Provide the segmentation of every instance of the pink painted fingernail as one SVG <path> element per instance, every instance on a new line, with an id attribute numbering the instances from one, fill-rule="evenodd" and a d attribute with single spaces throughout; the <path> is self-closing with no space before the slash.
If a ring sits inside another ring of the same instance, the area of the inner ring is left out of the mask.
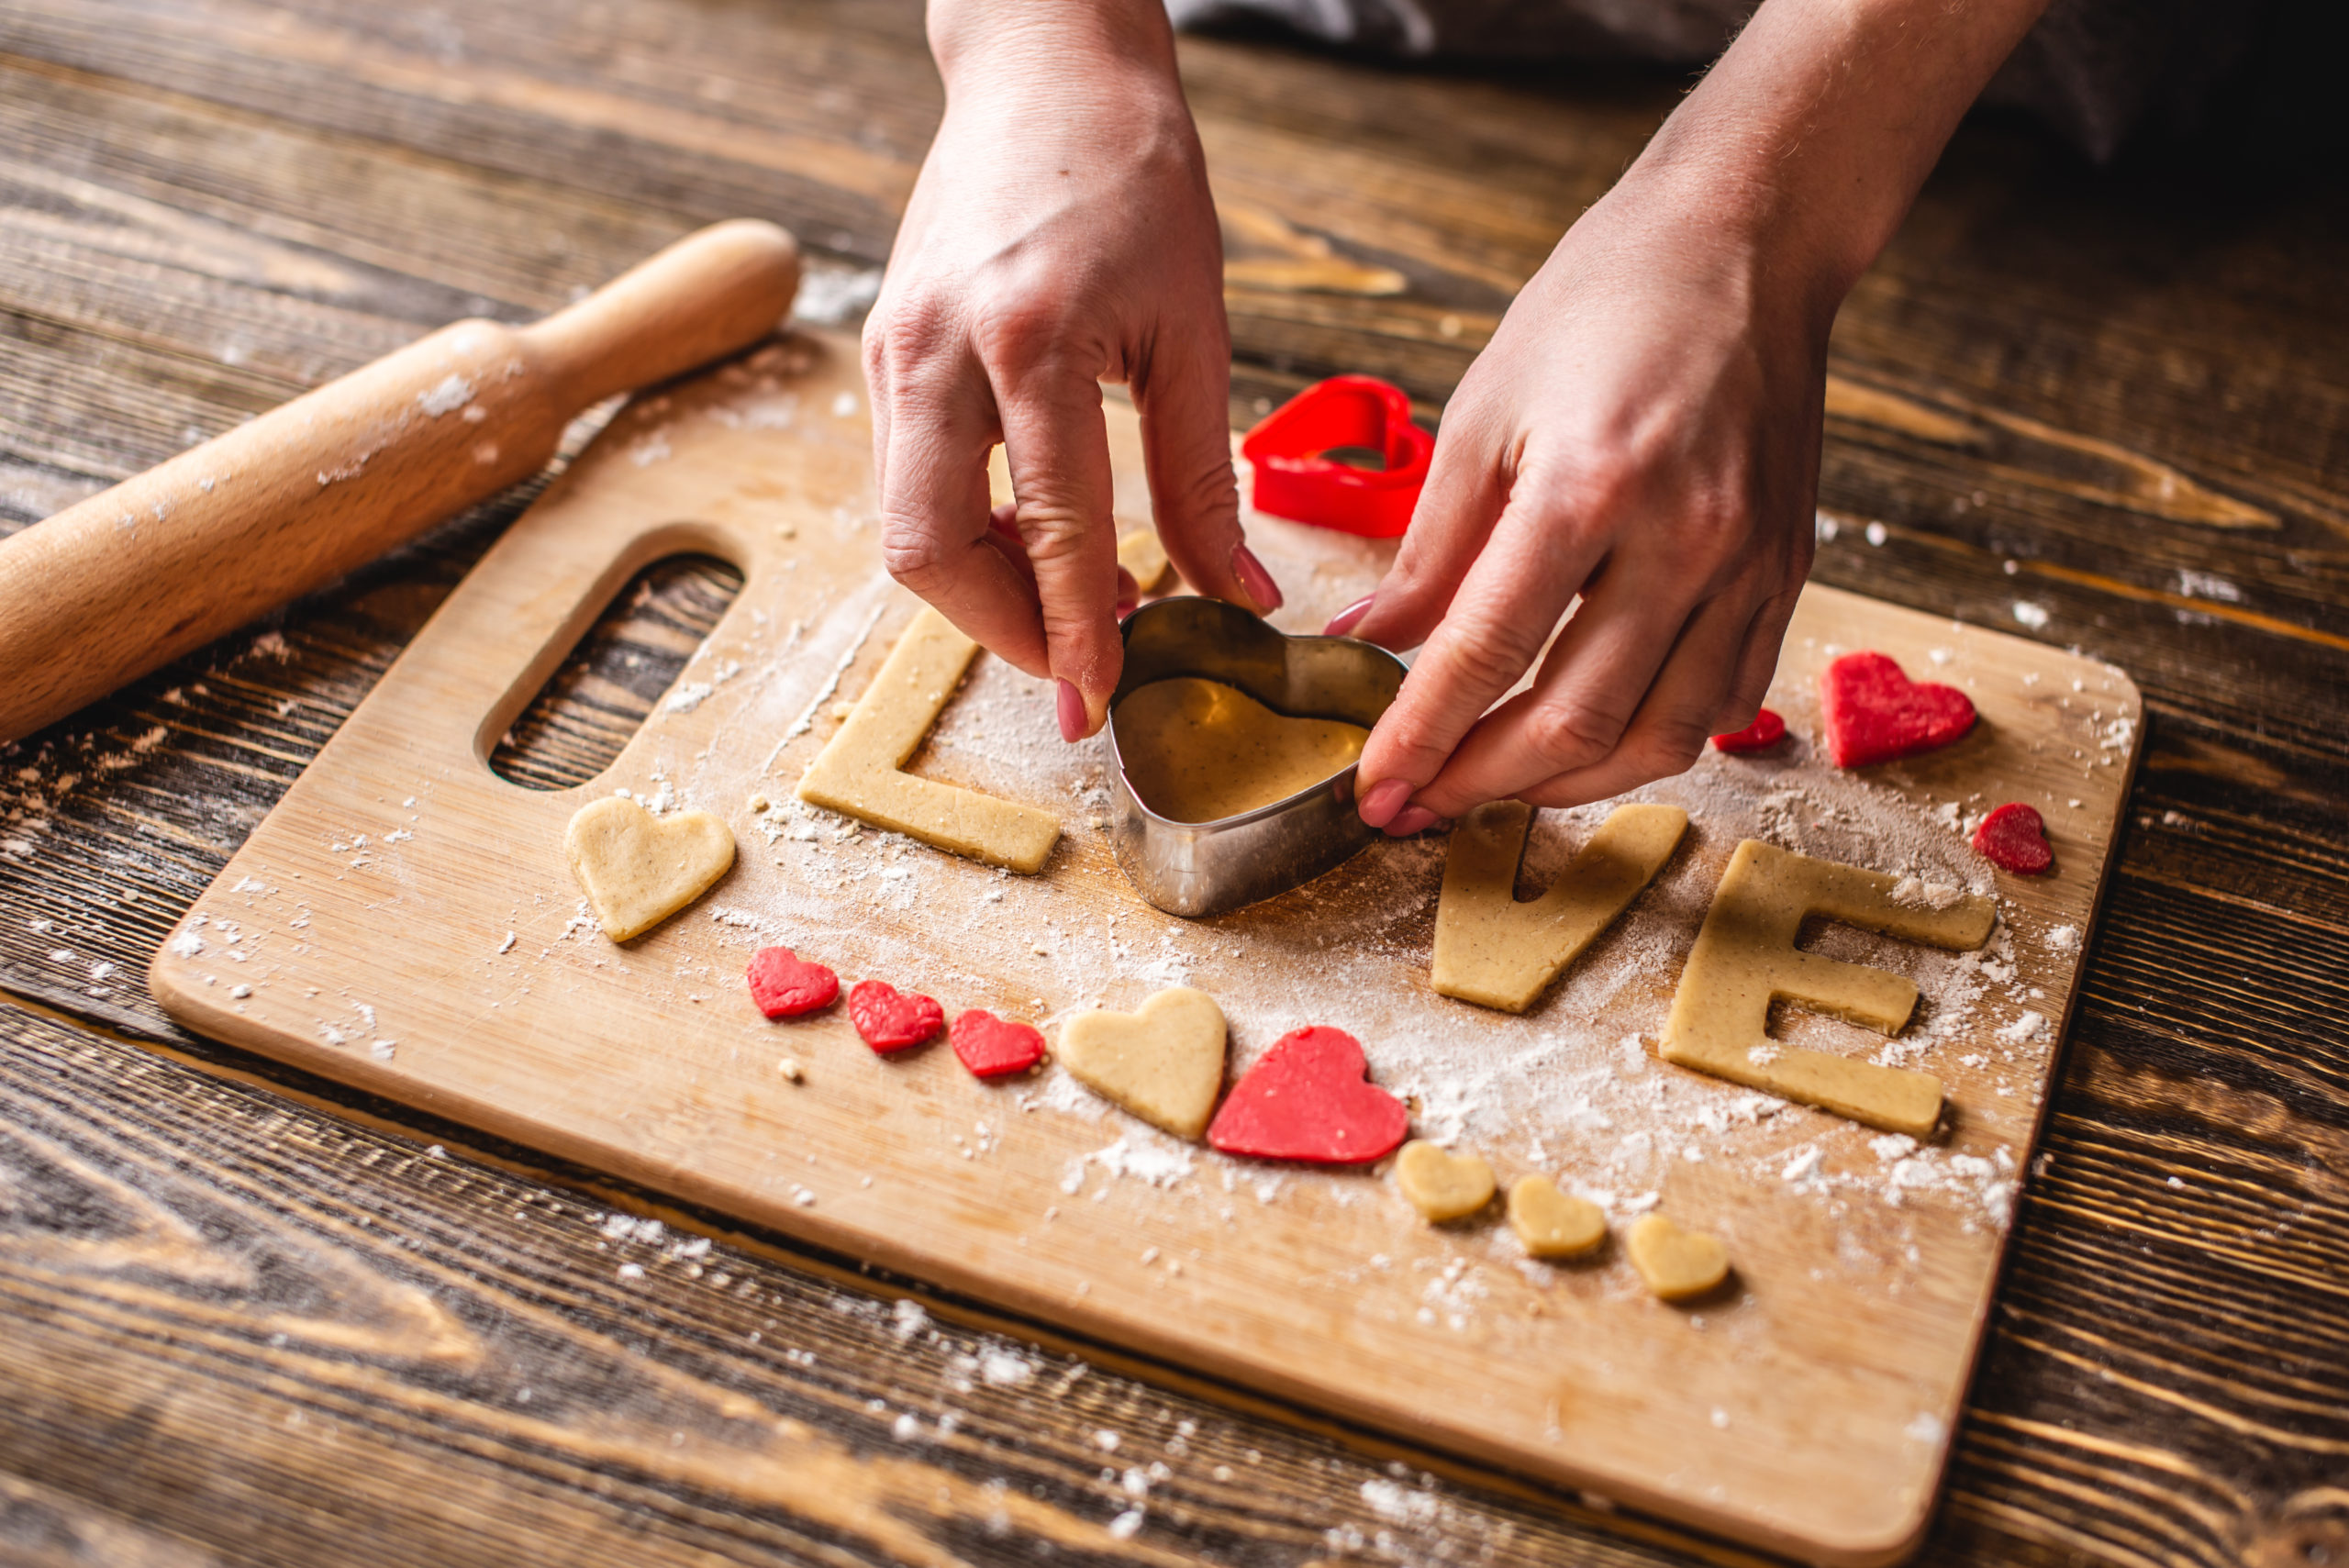
<path id="1" fill-rule="evenodd" d="M 1386 823 L 1384 829 L 1389 837 L 1400 838 L 1413 836 L 1437 824 L 1441 819 L 1436 813 L 1423 806 L 1411 806 L 1402 811 Z"/>
<path id="2" fill-rule="evenodd" d="M 1367 595 L 1341 610 L 1326 626 L 1322 635 L 1333 637 L 1346 636 L 1366 615 L 1374 603 L 1375 595 Z"/>
<path id="3" fill-rule="evenodd" d="M 1408 782 L 1401 779 L 1386 779 L 1375 784 L 1361 795 L 1358 805 L 1359 815 L 1364 823 L 1374 828 L 1383 828 L 1405 807 L 1413 788 Z"/>
<path id="4" fill-rule="evenodd" d="M 1285 602 L 1285 597 L 1271 575 L 1242 541 L 1234 547 L 1231 556 L 1231 569 L 1260 614 L 1267 614 L 1281 607 Z"/>
<path id="5" fill-rule="evenodd" d="M 1058 682 L 1057 699 L 1057 720 L 1064 740 L 1073 743 L 1085 738 L 1088 717 L 1086 705 L 1082 695 L 1073 683 L 1063 679 Z"/>

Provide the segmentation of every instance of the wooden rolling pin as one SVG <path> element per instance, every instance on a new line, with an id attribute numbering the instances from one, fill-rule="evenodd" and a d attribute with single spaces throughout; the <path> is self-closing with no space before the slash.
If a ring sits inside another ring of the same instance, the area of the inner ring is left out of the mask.
<path id="1" fill-rule="evenodd" d="M 553 454 L 567 422 L 605 396 L 672 377 L 751 343 L 778 326 L 796 295 L 800 263 L 793 238 L 771 223 L 736 219 L 684 239 L 573 306 L 523 329 L 478 319 L 455 324 L 0 541 L 0 745 L 28 734 L 136 677 L 383 553 L 457 511 L 538 472 Z"/>

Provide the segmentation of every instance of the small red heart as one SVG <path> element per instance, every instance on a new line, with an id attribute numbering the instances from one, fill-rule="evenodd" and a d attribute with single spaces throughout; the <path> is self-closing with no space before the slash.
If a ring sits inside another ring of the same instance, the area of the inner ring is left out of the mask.
<path id="1" fill-rule="evenodd" d="M 1906 757 L 1951 744 L 1968 731 L 1976 718 L 1974 705 L 1960 690 L 1943 684 L 1912 683 L 1894 660 L 1879 652 L 1863 651 L 1842 655 L 1829 664 L 1820 680 L 1827 749 L 1838 767 L 1850 768 Z"/>
<path id="2" fill-rule="evenodd" d="M 769 1019 L 797 1016 L 826 1006 L 837 997 L 840 988 L 836 973 L 822 964 L 798 959 L 792 950 L 781 946 L 760 949 L 749 962 L 746 978 L 752 1001 Z"/>
<path id="3" fill-rule="evenodd" d="M 888 1054 L 918 1045 L 933 1038 L 944 1024 L 943 1007 L 931 997 L 918 994 L 901 994 L 885 982 L 869 980 L 859 983 L 849 994 L 849 1010 L 859 1034 L 876 1053 Z"/>
<path id="4" fill-rule="evenodd" d="M 1367 1081 L 1368 1064 L 1355 1038 L 1332 1027 L 1308 1027 L 1294 1030 L 1275 1041 L 1233 1088 L 1207 1131 L 1210 1145 L 1228 1153 L 1336 1164 L 1363 1164 L 1381 1158 L 1401 1144 L 1408 1129 L 1408 1112 L 1398 1099 Z"/>
<path id="5" fill-rule="evenodd" d="M 1025 1071 L 1041 1060 L 1046 1051 L 1042 1036 L 1030 1026 L 999 1018 L 984 1009 L 970 1009 L 954 1018 L 950 1033 L 950 1042 L 954 1054 L 975 1077 L 989 1079 Z"/>
<path id="6" fill-rule="evenodd" d="M 2011 803 L 1998 806 L 1984 817 L 1972 838 L 1975 848 L 1997 866 L 2018 874 L 2037 875 L 2049 870 L 2054 859 L 2041 814 L 2028 804 Z"/>
<path id="7" fill-rule="evenodd" d="M 1783 717 L 1770 708 L 1761 707 L 1754 721 L 1744 728 L 1734 732 L 1712 737 L 1711 744 L 1724 753 L 1743 753 L 1765 749 L 1777 743 L 1785 736 L 1786 725 Z"/>

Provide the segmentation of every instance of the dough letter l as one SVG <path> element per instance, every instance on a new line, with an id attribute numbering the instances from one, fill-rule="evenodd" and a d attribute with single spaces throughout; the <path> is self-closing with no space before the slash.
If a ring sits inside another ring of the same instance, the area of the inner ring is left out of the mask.
<path id="1" fill-rule="evenodd" d="M 1990 899 L 1968 895 L 1938 910 L 1897 902 L 1892 876 L 1811 858 L 1749 839 L 1733 854 L 1684 970 L 1660 1049 L 1663 1059 L 1892 1131 L 1925 1137 L 1939 1118 L 1943 1086 L 1933 1074 L 1775 1044 L 1766 1032 L 1769 1006 L 1776 998 L 1793 1000 L 1891 1036 L 1905 1027 L 1919 996 L 1916 985 L 1903 975 L 1797 951 L 1794 944 L 1802 921 L 1814 914 L 1909 941 L 1953 950 L 1977 948 L 1988 935 L 1996 915 Z"/>

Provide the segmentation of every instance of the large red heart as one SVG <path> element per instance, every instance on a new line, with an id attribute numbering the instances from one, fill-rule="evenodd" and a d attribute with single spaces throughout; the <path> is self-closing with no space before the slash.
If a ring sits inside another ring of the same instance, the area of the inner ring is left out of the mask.
<path id="1" fill-rule="evenodd" d="M 886 1054 L 917 1046 L 933 1038 L 944 1024 L 943 1007 L 932 998 L 919 994 L 901 994 L 885 982 L 866 979 L 850 992 L 849 1010 L 859 1034 L 876 1053 Z"/>
<path id="2" fill-rule="evenodd" d="M 1946 684 L 1912 683 L 1893 659 L 1876 651 L 1859 651 L 1832 660 L 1820 679 L 1827 749 L 1838 767 L 1851 768 L 1901 758 L 1945 746 L 1965 736 L 1976 720 L 1975 706 L 1962 692 Z"/>
<path id="3" fill-rule="evenodd" d="M 2049 870 L 2054 861 L 2041 813 L 2028 804 L 2013 803 L 1999 806 L 1985 817 L 1973 836 L 1975 848 L 1996 865 L 2017 874 L 2038 875 Z"/>
<path id="4" fill-rule="evenodd" d="M 1022 1072 L 1041 1062 L 1046 1050 L 1041 1035 L 1030 1026 L 999 1018 L 985 1009 L 972 1009 L 957 1016 L 950 1029 L 950 1044 L 955 1055 L 974 1076 L 985 1079 Z"/>
<path id="5" fill-rule="evenodd" d="M 760 949 L 749 962 L 746 978 L 752 1001 L 768 1018 L 794 1017 L 823 1007 L 837 998 L 840 987 L 835 972 L 822 964 L 798 959 L 792 950 L 781 946 Z"/>
<path id="6" fill-rule="evenodd" d="M 1361 1164 L 1380 1159 L 1401 1144 L 1408 1129 L 1408 1112 L 1398 1099 L 1367 1081 L 1367 1063 L 1358 1040 L 1343 1031 L 1324 1026 L 1295 1029 L 1275 1041 L 1233 1088 L 1207 1131 L 1210 1145 L 1228 1153 L 1336 1164 Z"/>

